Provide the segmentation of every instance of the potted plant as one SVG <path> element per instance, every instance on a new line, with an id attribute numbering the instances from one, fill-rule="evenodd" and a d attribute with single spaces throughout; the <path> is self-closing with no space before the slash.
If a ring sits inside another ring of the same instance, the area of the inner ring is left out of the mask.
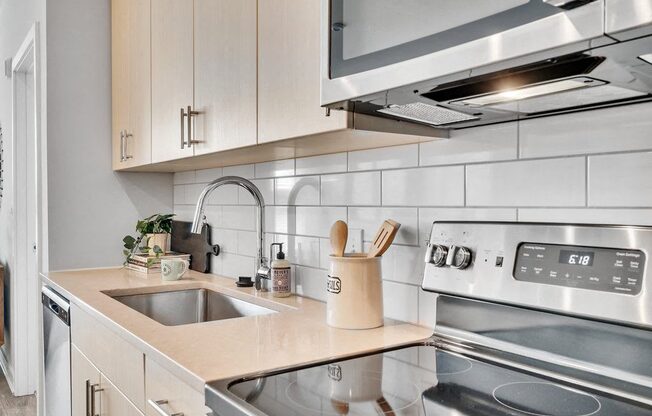
<path id="1" fill-rule="evenodd" d="M 158 257 L 166 252 L 170 251 L 170 234 L 172 230 L 172 217 L 176 214 L 154 214 L 154 215 L 138 221 L 136 225 L 137 236 L 128 235 L 123 238 L 124 248 L 123 253 L 125 256 L 125 265 L 130 258 L 136 254 L 148 254 L 152 256 Z"/>

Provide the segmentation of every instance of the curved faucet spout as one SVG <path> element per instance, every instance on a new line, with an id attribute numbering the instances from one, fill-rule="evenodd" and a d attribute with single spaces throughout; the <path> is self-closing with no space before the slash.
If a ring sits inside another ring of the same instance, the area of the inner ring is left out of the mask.
<path id="1" fill-rule="evenodd" d="M 216 189 L 226 184 L 236 185 L 248 191 L 253 197 L 256 203 L 258 212 L 257 229 L 257 271 L 256 275 L 257 289 L 260 289 L 260 279 L 269 279 L 269 268 L 267 264 L 267 259 L 263 256 L 264 239 L 263 234 L 265 226 L 265 215 L 264 210 L 265 206 L 264 199 L 259 189 L 250 181 L 244 178 L 236 176 L 224 176 L 213 181 L 205 186 L 200 195 L 196 207 L 191 232 L 195 234 L 200 234 L 202 227 L 205 222 L 204 207 L 207 197 Z"/>

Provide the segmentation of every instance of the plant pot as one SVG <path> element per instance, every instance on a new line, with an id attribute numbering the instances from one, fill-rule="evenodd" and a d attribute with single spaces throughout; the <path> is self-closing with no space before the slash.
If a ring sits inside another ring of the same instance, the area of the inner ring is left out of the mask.
<path id="1" fill-rule="evenodd" d="M 157 254 L 153 251 L 154 246 L 159 246 L 164 253 L 170 252 L 170 234 L 166 233 L 158 233 L 156 234 L 147 234 L 147 245 L 150 249 L 149 255 L 153 255 Z"/>

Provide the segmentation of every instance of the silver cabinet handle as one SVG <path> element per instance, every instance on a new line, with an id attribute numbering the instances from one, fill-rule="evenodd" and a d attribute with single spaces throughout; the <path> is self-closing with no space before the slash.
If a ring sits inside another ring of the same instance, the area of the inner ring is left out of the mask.
<path id="1" fill-rule="evenodd" d="M 168 404 L 168 400 L 150 400 L 152 399 L 148 400 L 148 404 L 161 416 L 184 416 L 184 414 L 180 412 L 178 413 L 173 413 L 171 414 L 165 411 L 162 406 Z"/>
<path id="2" fill-rule="evenodd" d="M 124 162 L 125 160 L 125 132 L 126 131 L 122 130 L 120 132 L 120 162 Z"/>
<path id="3" fill-rule="evenodd" d="M 186 115 L 183 106 L 180 110 L 180 149 L 184 149 L 186 142 L 185 143 L 184 130 L 184 119 Z"/>
<path id="4" fill-rule="evenodd" d="M 90 380 L 87 379 L 85 382 L 85 405 L 86 413 L 85 411 L 86 416 L 93 416 L 91 415 L 90 404 Z"/>
<path id="5" fill-rule="evenodd" d="M 123 153 L 124 157 L 124 161 L 128 160 L 133 159 L 133 155 L 128 154 L 127 150 L 128 148 L 128 138 L 133 137 L 133 134 L 129 133 L 125 130 L 124 133 L 124 151 Z"/>
<path id="6" fill-rule="evenodd" d="M 195 140 L 192 133 L 192 117 L 196 116 L 200 114 L 202 114 L 198 111 L 192 110 L 192 106 L 188 106 L 187 109 L 188 124 L 187 128 L 188 136 L 188 141 L 187 143 L 190 148 L 193 144 L 201 143 L 203 141 L 199 140 Z"/>
<path id="7" fill-rule="evenodd" d="M 96 403 L 95 399 L 96 393 L 103 391 L 105 391 L 103 389 L 99 388 L 101 386 L 98 384 L 91 384 L 87 379 L 87 388 L 90 384 L 90 393 L 86 392 L 90 395 L 90 406 L 87 399 L 87 407 L 90 407 L 90 411 L 89 416 L 100 416 L 99 413 L 96 413 L 95 405 Z"/>

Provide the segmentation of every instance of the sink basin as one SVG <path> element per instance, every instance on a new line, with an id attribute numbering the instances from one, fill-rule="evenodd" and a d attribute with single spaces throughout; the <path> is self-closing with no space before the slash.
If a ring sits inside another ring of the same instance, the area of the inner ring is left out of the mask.
<path id="1" fill-rule="evenodd" d="M 113 296 L 114 299 L 166 326 L 173 326 L 259 315 L 275 313 L 275 311 L 234 298 L 208 289 L 194 289 L 154 293 Z"/>

